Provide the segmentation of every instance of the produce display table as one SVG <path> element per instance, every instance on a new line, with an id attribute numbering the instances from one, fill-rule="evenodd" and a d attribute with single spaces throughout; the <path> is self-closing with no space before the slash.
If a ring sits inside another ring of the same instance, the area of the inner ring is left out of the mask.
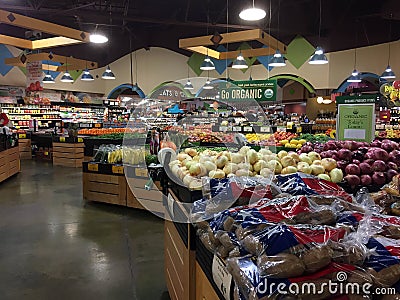
<path id="1" fill-rule="evenodd" d="M 34 152 L 36 158 L 40 158 L 48 160 L 48 159 L 52 159 L 52 142 L 53 138 L 51 134 L 32 133 L 31 138 L 31 145 L 38 149 Z"/>
<path id="2" fill-rule="evenodd" d="M 20 166 L 19 149 L 18 147 L 14 147 L 0 152 L 0 182 L 1 182 L 16 174 L 21 171 L 20 170 Z"/>
<path id="3" fill-rule="evenodd" d="M 30 134 L 26 133 L 22 133 L 18 134 L 18 139 L 19 149 L 20 159 L 32 159 L 32 147 L 31 138 Z"/>
<path id="4" fill-rule="evenodd" d="M 205 248 L 199 239 L 197 238 L 194 226 L 191 224 L 172 222 L 166 220 L 164 224 L 165 262 L 165 274 L 168 288 L 171 299 L 176 300 L 206 300 L 225 299 L 217 286 L 212 279 L 212 274 L 213 254 Z M 170 189 L 168 191 L 168 214 L 172 210 L 174 215 L 179 214 L 183 214 L 188 215 L 174 191 Z M 233 288 L 229 288 L 229 294 L 233 293 Z"/>
<path id="5" fill-rule="evenodd" d="M 149 186 L 149 190 L 145 189 L 145 185 L 149 182 L 149 178 L 147 174 L 147 169 L 132 167 L 128 169 L 128 180 L 135 189 L 133 194 L 124 173 L 124 167 L 120 165 L 105 164 L 88 162 L 83 162 L 83 196 L 84 200 L 89 201 L 101 202 L 141 209 L 145 209 L 160 213 L 164 213 L 163 207 L 163 198 L 161 194 L 158 190 L 161 190 L 161 183 L 155 180 L 154 184 Z M 137 197 L 140 197 L 140 203 Z"/>
<path id="6" fill-rule="evenodd" d="M 112 175 L 100 174 L 88 173 L 84 172 L 82 177 L 83 183 L 83 196 L 84 200 L 89 201 L 94 201 L 125 206 L 126 206 L 126 200 L 127 186 L 126 181 L 124 176 Z"/>
<path id="7" fill-rule="evenodd" d="M 53 165 L 56 165 L 70 167 L 81 167 L 84 159 L 84 142 L 62 142 L 63 140 L 59 142 L 53 142 Z"/>
<path id="8" fill-rule="evenodd" d="M 171 299 L 174 300 L 183 300 L 204 299 L 202 298 L 196 298 L 196 287 L 195 238 L 195 228 L 190 224 L 178 223 L 165 220 L 164 227 L 165 261 L 165 274 L 167 285 Z M 187 215 L 183 207 L 179 205 L 180 201 L 179 200 L 172 190 L 169 190 L 168 199 L 169 202 L 175 204 L 171 206 L 174 214 L 182 213 Z"/>

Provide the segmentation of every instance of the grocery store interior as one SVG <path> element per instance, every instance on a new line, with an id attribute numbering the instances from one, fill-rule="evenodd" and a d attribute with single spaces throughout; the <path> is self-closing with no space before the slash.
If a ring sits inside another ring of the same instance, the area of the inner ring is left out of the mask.
<path id="1" fill-rule="evenodd" d="M 88 1 L 0 0 L 0 281 L 1 299 L 53 299 L 261 300 L 274 299 L 400 300 L 400 4 L 398 0 L 245 0 L 151 0 L 147 1 L 115 0 Z"/>

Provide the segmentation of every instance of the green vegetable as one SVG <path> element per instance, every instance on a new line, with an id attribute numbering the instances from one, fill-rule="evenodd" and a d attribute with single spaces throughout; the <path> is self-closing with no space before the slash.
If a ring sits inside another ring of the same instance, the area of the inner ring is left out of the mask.
<path id="1" fill-rule="evenodd" d="M 146 165 L 149 165 L 153 163 L 156 164 L 160 163 L 158 161 L 157 155 L 153 155 L 149 154 L 145 156 Z"/>

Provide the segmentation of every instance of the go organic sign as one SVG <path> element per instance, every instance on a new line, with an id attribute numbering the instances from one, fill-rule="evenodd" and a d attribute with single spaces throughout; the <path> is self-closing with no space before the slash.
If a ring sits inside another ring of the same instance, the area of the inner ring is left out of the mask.
<path id="1" fill-rule="evenodd" d="M 276 96 L 277 84 L 276 80 L 255 80 L 251 81 L 235 81 L 227 87 L 221 87 L 220 98 L 221 101 L 228 100 L 232 101 L 245 100 L 268 101 L 276 101 Z"/>

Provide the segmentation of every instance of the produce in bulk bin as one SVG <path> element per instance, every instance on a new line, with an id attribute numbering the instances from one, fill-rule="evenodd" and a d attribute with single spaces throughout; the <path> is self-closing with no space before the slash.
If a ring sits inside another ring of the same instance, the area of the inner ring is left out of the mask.
<path id="1" fill-rule="evenodd" d="M 352 299 L 358 296 L 342 290 L 332 292 L 323 286 L 330 282 L 348 284 L 369 284 L 370 292 L 375 288 L 391 287 L 400 293 L 400 241 L 400 218 L 382 215 L 375 209 L 373 199 L 368 193 L 360 192 L 355 199 L 361 204 L 349 202 L 336 196 L 312 195 L 286 196 L 277 194 L 273 200 L 265 199 L 251 205 L 232 208 L 215 215 L 211 221 L 198 223 L 198 233 L 202 242 L 212 251 L 226 260 L 228 271 L 232 274 L 238 288 L 236 292 L 241 299 L 278 299 L 282 294 L 277 293 L 278 284 L 294 299 L 330 299 L 336 296 L 344 296 L 339 299 Z M 307 289 L 301 289 L 312 284 L 320 293 Z M 295 284 L 300 289 L 289 289 L 290 284 Z"/>
<path id="2" fill-rule="evenodd" d="M 206 177 L 221 179 L 236 176 L 249 176 L 269 178 L 274 174 L 289 174 L 299 172 L 315 175 L 322 179 L 335 182 L 340 182 L 343 178 L 343 174 L 341 170 L 337 168 L 337 164 L 335 160 L 328 158 L 321 159 L 321 156 L 317 152 L 304 153 L 300 155 L 292 151 L 280 151 L 277 155 L 268 149 L 261 149 L 257 151 L 247 146 L 243 146 L 238 152 L 227 151 L 202 150 L 191 148 L 187 148 L 179 153 L 176 160 L 170 162 L 169 167 L 173 175 L 183 181 L 187 187 L 191 182 L 197 178 Z"/>
<path id="3" fill-rule="evenodd" d="M 337 166 L 343 173 L 345 182 L 353 189 L 360 185 L 379 188 L 390 181 L 398 172 L 400 165 L 400 148 L 398 143 L 388 140 L 379 141 L 377 140 L 371 143 L 348 141 L 329 141 L 324 144 L 317 144 L 306 143 L 298 152 L 303 153 L 317 152 L 324 159 L 333 159 L 337 161 Z"/>

